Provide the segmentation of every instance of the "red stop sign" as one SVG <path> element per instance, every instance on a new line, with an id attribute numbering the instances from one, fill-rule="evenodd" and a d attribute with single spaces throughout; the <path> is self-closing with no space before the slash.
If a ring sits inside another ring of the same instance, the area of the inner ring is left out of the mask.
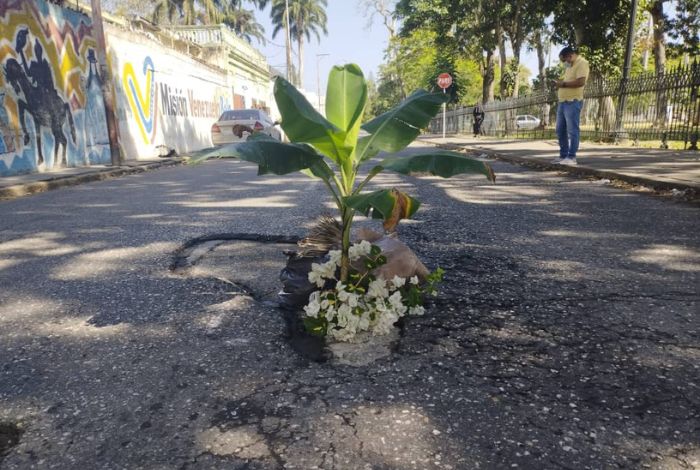
<path id="1" fill-rule="evenodd" d="M 445 89 L 451 86 L 452 84 L 452 78 L 450 74 L 448 73 L 442 73 L 438 76 L 437 81 L 437 83 L 440 88 Z"/>

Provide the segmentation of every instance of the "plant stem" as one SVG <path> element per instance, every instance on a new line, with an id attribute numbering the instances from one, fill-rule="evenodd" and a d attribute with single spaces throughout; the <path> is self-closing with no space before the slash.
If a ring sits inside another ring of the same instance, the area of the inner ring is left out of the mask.
<path id="1" fill-rule="evenodd" d="M 365 186 L 365 185 L 369 183 L 374 176 L 381 172 L 382 168 L 379 166 L 375 166 L 370 172 L 364 180 L 354 189 L 352 193 L 353 195 L 358 194 L 360 193 Z"/>
<path id="2" fill-rule="evenodd" d="M 337 207 L 342 213 L 343 205 L 340 198 L 333 188 L 330 182 L 324 179 L 322 179 L 322 180 L 329 190 L 333 197 Z"/>
<path id="3" fill-rule="evenodd" d="M 347 284 L 349 275 L 350 263 L 349 257 L 350 237 L 351 226 L 354 215 L 354 210 L 346 206 L 342 212 L 342 238 L 341 261 L 341 266 L 340 281 L 345 284 Z"/>

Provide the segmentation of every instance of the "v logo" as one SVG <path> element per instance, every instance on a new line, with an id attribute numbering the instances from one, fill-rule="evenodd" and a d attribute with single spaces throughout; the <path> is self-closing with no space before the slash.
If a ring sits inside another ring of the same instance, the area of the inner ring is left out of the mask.
<path id="1" fill-rule="evenodd" d="M 128 62 L 124 65 L 123 74 L 123 86 L 132 112 L 135 117 L 143 139 L 146 144 L 152 144 L 155 136 L 157 124 L 157 101 L 156 96 L 157 90 L 155 82 L 155 71 L 153 62 L 149 55 L 144 59 L 143 68 L 143 75 L 146 81 L 145 86 L 145 91 L 141 89 L 132 64 Z"/>

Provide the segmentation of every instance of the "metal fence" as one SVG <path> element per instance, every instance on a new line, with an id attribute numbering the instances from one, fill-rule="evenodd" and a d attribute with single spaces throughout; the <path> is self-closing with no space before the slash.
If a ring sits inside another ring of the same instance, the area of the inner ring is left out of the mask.
<path id="1" fill-rule="evenodd" d="M 691 64 L 681 65 L 662 74 L 648 73 L 635 76 L 626 81 L 619 79 L 591 78 L 584 89 L 584 102 L 581 114 L 581 138 L 603 141 L 614 141 L 628 139 L 638 143 L 645 141 L 658 141 L 661 148 L 668 148 L 670 142 L 676 142 L 684 148 L 697 150 L 700 128 L 700 63 L 696 58 Z M 482 127 L 483 134 L 503 137 L 541 139 L 555 138 L 557 107 L 556 91 L 551 89 L 546 92 L 539 91 L 516 98 L 490 102 L 483 106 L 485 117 Z M 446 112 L 446 133 L 470 134 L 473 128 L 473 107 L 459 107 Z M 430 132 L 442 133 L 442 113 L 430 122 Z"/>

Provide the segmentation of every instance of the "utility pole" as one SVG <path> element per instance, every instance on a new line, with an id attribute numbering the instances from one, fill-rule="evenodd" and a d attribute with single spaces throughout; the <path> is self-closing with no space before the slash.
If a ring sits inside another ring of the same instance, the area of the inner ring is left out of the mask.
<path id="1" fill-rule="evenodd" d="M 91 10 L 93 30 L 97 44 L 97 57 L 101 78 L 103 99 L 105 106 L 107 127 L 108 129 L 111 160 L 112 165 L 117 166 L 121 165 L 122 159 L 119 142 L 119 133 L 118 122 L 115 111 L 115 96 L 111 71 L 108 66 L 107 61 L 107 48 L 102 19 L 100 0 L 91 0 Z"/>
<path id="2" fill-rule="evenodd" d="M 622 121 L 626 103 L 627 93 L 627 88 L 630 75 L 633 49 L 634 45 L 636 16 L 638 0 L 632 0 L 631 9 L 627 35 L 627 43 L 624 62 L 623 71 L 620 87 L 620 95 L 616 114 L 615 137 L 616 143 L 627 138 L 627 133 L 624 131 Z"/>
<path id="3" fill-rule="evenodd" d="M 331 54 L 325 53 L 318 53 L 320 54 L 316 54 L 317 60 L 317 86 L 318 106 L 318 110 L 321 114 L 321 99 L 320 78 L 320 58 L 324 56 L 328 56 Z"/>

